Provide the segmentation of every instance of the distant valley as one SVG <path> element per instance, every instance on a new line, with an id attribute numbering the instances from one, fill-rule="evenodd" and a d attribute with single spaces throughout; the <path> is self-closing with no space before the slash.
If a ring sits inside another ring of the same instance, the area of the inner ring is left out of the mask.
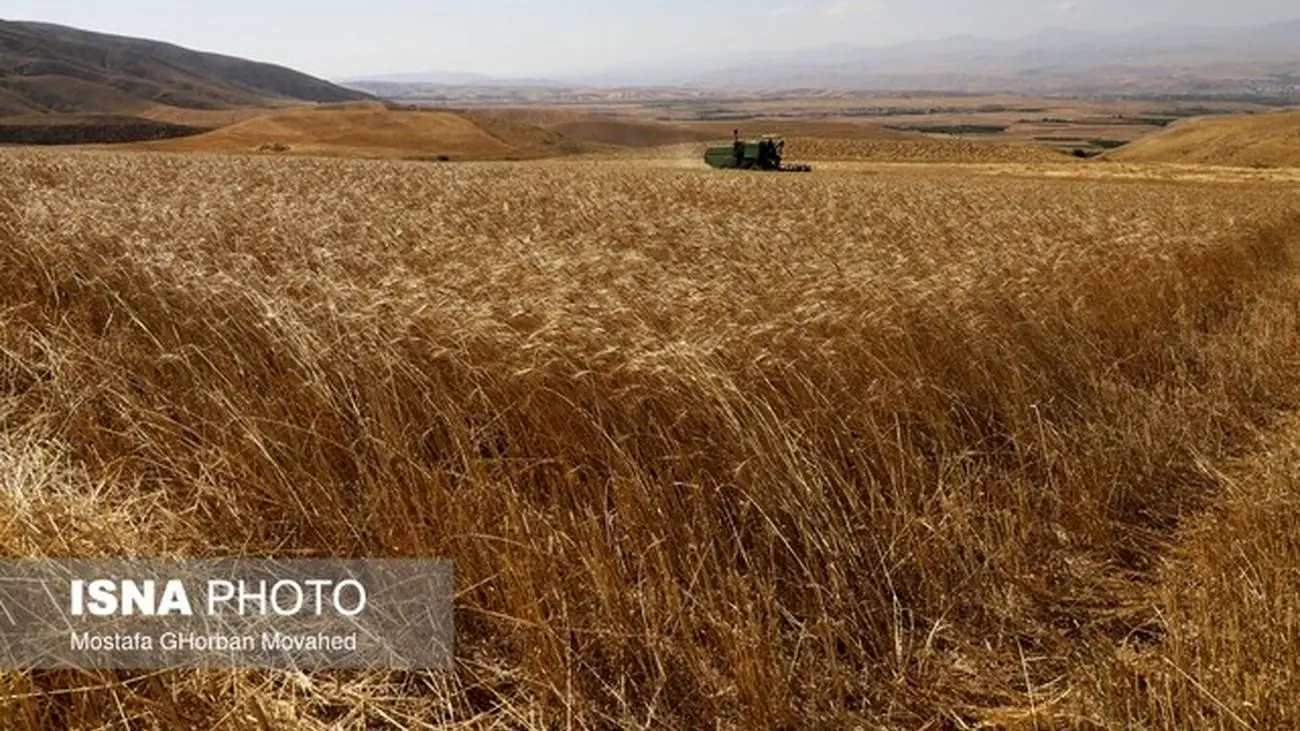
<path id="1" fill-rule="evenodd" d="M 1176 26 L 1156 26 L 1119 34 L 1099 34 L 1063 28 L 1048 29 L 1016 40 L 999 41 L 963 36 L 884 47 L 834 46 L 791 51 L 742 53 L 598 72 L 549 81 L 433 73 L 405 73 L 349 81 L 348 87 L 405 99 L 441 97 L 458 101 L 488 98 L 498 102 L 507 93 L 516 99 L 541 96 L 549 89 L 551 100 L 586 99 L 605 90 L 664 88 L 752 93 L 799 90 L 897 92 L 922 90 L 936 92 L 1173 97 L 1275 102 L 1280 105 L 1300 102 L 1300 20 L 1250 28 L 1224 29 Z"/>

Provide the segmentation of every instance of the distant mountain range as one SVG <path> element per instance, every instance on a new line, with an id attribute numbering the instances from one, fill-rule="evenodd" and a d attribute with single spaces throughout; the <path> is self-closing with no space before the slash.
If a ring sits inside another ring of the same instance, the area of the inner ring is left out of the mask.
<path id="1" fill-rule="evenodd" d="M 263 106 L 287 102 L 341 102 L 373 98 L 363 92 L 346 88 L 281 66 L 190 50 L 166 43 L 91 32 L 49 24 L 0 20 L 0 115 L 62 113 L 132 115 L 156 105 L 188 109 L 211 110 Z"/>
<path id="2" fill-rule="evenodd" d="M 921 90 L 981 92 L 1003 91 L 1049 93 L 1186 93 L 1300 96 L 1300 20 L 1296 21 L 1247 28 L 1210 28 L 1172 25 L 1154 26 L 1123 33 L 1106 34 L 1056 27 L 1014 40 L 1000 41 L 964 36 L 881 47 L 841 45 L 790 51 L 741 53 L 619 69 L 545 82 L 474 75 L 404 74 L 368 78 L 348 85 L 373 90 L 375 82 L 419 83 L 448 86 L 672 86 L 747 90 L 808 88 L 889 91 Z"/>

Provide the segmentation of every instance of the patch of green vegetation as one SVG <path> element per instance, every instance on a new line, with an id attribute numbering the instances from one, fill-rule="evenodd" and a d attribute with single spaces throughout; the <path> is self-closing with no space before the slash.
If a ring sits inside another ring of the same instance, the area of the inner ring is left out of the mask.
<path id="1" fill-rule="evenodd" d="M 1103 138 L 1097 138 L 1088 141 L 1095 147 L 1106 149 L 1114 149 L 1125 146 L 1129 142 L 1122 140 L 1111 139 Z"/>
<path id="2" fill-rule="evenodd" d="M 1176 121 L 1176 118 L 1165 116 L 1156 117 L 1150 116 L 1126 117 L 1120 116 L 1122 122 L 1162 127 L 1166 127 Z"/>
<path id="3" fill-rule="evenodd" d="M 851 117 L 926 116 L 941 114 L 988 114 L 1012 112 L 1029 113 L 1043 112 L 1045 108 L 1026 107 L 1018 108 L 995 104 L 985 104 L 974 108 L 950 106 L 942 107 L 900 106 L 880 107 L 853 107 L 840 110 L 841 115 Z"/>
<path id="4" fill-rule="evenodd" d="M 951 125 L 888 125 L 886 128 L 901 131 L 911 131 L 929 134 L 937 134 L 960 135 L 964 134 L 985 135 L 1001 134 L 1010 129 L 1008 125 L 957 124 Z"/>
<path id="5" fill-rule="evenodd" d="M 211 131 L 207 128 L 187 126 L 127 117 L 90 117 L 68 120 L 62 120 L 55 116 L 44 123 L 29 122 L 0 124 L 0 143 L 28 145 L 61 145 L 138 142 L 191 136 Z"/>
<path id="6" fill-rule="evenodd" d="M 1116 116 L 1082 119 L 1072 119 L 1052 117 L 1045 117 L 1038 119 L 1022 119 L 1018 121 L 1023 124 L 1053 124 L 1077 126 L 1154 126 L 1165 127 L 1177 120 L 1173 117 L 1167 116 L 1136 116 L 1114 115 Z"/>
<path id="7" fill-rule="evenodd" d="M 849 108 L 842 111 L 843 116 L 885 117 L 896 116 L 916 116 L 931 115 L 943 113 L 960 113 L 962 109 L 955 107 L 860 107 L 856 108 Z"/>
<path id="8" fill-rule="evenodd" d="M 1201 106 L 1194 106 L 1190 107 L 1182 107 L 1172 110 L 1153 112 L 1143 112 L 1141 116 L 1148 117 L 1165 117 L 1176 119 L 1201 116 L 1222 115 L 1228 115 L 1240 113 L 1235 111 L 1219 109 Z"/>
<path id="9" fill-rule="evenodd" d="M 701 110 L 696 113 L 696 118 L 700 121 L 738 121 L 755 119 L 757 115 L 751 113 L 729 110 Z"/>

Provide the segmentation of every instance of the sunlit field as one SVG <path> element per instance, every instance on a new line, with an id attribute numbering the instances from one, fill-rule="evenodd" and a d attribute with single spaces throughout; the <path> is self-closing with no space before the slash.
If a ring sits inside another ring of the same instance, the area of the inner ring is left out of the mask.
<path id="1" fill-rule="evenodd" d="M 36 673 L 3 675 L 0 726 L 17 729 L 726 728 L 1277 728 L 1300 720 L 1296 656 L 1296 454 L 1285 427 L 1300 384 L 1300 325 L 1295 270 L 1300 198 L 1283 184 L 1045 178 L 933 169 L 770 175 L 673 168 L 631 160 L 447 164 L 3 150 L 0 154 L 0 548 L 6 556 L 260 556 L 449 557 L 456 562 L 457 669 L 446 674 Z"/>

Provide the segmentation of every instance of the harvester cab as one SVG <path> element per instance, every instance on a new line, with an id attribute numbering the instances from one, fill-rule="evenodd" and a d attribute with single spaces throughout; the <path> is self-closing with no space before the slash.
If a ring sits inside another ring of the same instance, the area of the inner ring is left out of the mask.
<path id="1" fill-rule="evenodd" d="M 769 171 L 788 172 L 810 172 L 812 167 L 805 165 L 788 165 L 783 163 L 785 140 L 778 135 L 766 134 L 754 140 L 741 140 L 739 129 L 733 132 L 733 143 L 729 146 L 709 146 L 705 154 L 705 162 L 713 168 L 754 169 Z"/>

